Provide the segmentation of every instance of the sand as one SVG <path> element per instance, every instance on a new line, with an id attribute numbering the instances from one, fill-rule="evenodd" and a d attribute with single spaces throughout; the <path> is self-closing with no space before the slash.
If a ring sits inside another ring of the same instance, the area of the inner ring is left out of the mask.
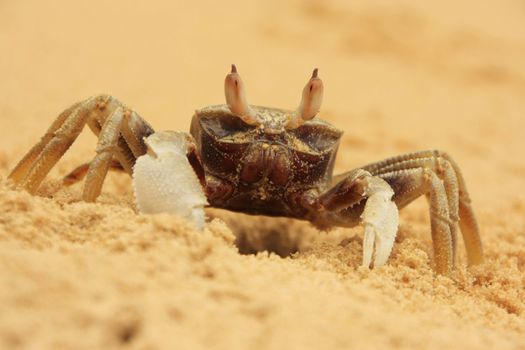
<path id="1" fill-rule="evenodd" d="M 0 14 L 0 349 L 224 349 L 437 348 L 516 349 L 525 347 L 525 133 L 525 5 L 519 1 L 399 1 L 393 6 L 381 1 L 207 1 L 188 3 L 154 0 L 141 3 L 96 0 L 83 2 L 57 1 L 1 1 Z M 433 148 L 447 150 L 462 167 L 480 223 L 487 263 L 467 270 L 463 245 L 459 246 L 458 267 L 450 278 L 434 275 L 427 203 L 421 198 L 402 211 L 399 233 L 388 265 L 371 270 L 360 268 L 362 228 L 320 232 L 306 223 L 291 220 L 257 217 L 212 210 L 204 233 L 195 232 L 184 221 L 168 215 L 138 215 L 134 209 L 130 178 L 122 174 L 110 174 L 98 201 L 92 205 L 80 201 L 81 185 L 63 188 L 60 177 L 93 156 L 96 139 L 86 130 L 45 181 L 36 197 L 15 189 L 6 179 L 9 171 L 42 134 L 59 112 L 74 102 L 100 92 L 111 93 L 135 109 L 157 129 L 187 130 L 194 109 L 223 101 L 223 80 L 230 63 L 236 63 L 248 88 L 248 98 L 255 104 L 294 109 L 311 68 L 318 67 L 326 88 L 322 116 L 345 131 L 336 166 L 338 172 L 409 151 Z"/>

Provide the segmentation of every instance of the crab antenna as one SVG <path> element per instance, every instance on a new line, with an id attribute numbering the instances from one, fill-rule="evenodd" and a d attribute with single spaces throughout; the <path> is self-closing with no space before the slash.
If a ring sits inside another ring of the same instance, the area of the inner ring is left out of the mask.
<path id="1" fill-rule="evenodd" d="M 299 106 L 286 125 L 286 128 L 291 129 L 296 128 L 305 122 L 305 121 L 313 119 L 319 111 L 322 103 L 323 93 L 323 85 L 322 81 L 318 76 L 318 70 L 316 67 L 312 73 L 311 77 L 303 89 L 301 101 Z"/>
<path id="2" fill-rule="evenodd" d="M 247 123 L 253 125 L 259 124 L 257 120 L 256 114 L 248 104 L 244 84 L 237 71 L 236 65 L 232 64 L 231 67 L 231 72 L 226 76 L 224 85 L 225 87 L 225 96 L 228 107 L 233 114 L 237 115 Z"/>

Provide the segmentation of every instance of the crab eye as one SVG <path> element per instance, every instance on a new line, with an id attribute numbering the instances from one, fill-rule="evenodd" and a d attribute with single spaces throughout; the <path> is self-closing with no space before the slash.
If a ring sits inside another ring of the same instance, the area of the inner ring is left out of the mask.
<path id="1" fill-rule="evenodd" d="M 258 125 L 257 115 L 249 105 L 246 96 L 246 90 L 239 74 L 238 74 L 236 66 L 232 64 L 230 73 L 226 76 L 224 85 L 226 102 L 228 107 L 232 113 L 243 119 L 244 122 L 253 125 Z"/>
<path id="2" fill-rule="evenodd" d="M 318 76 L 318 69 L 314 68 L 311 78 L 308 81 L 303 90 L 300 104 L 296 111 L 291 115 L 285 128 L 289 130 L 296 128 L 303 124 L 305 122 L 314 118 L 318 113 L 321 106 L 323 95 L 323 85 L 322 81 Z"/>
<path id="3" fill-rule="evenodd" d="M 323 153 L 336 147 L 340 139 L 342 132 L 328 125 L 324 125 L 319 123 L 320 124 L 304 124 L 295 129 L 287 131 L 292 135 L 300 142 L 309 148 L 304 150 L 307 152 Z"/>
<path id="4" fill-rule="evenodd" d="M 215 116 L 205 117 L 201 118 L 201 124 L 204 130 L 209 134 L 219 139 L 231 138 L 237 135 L 241 135 L 252 130 L 256 128 L 256 127 L 246 123 L 240 118 L 236 116 L 232 115 L 224 115 L 220 116 Z M 234 141 L 233 139 L 230 141 Z"/>

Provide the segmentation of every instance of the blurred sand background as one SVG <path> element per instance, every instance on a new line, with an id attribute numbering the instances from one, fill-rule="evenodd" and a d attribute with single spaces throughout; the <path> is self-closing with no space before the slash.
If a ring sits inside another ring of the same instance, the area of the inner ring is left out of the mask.
<path id="1" fill-rule="evenodd" d="M 525 51 L 525 2 L 520 0 L 423 2 L 404 0 L 395 2 L 326 0 L 200 1 L 5 1 L 0 2 L 0 347 L 4 349 L 175 349 L 217 349 L 442 348 L 525 349 Z M 165 215 L 145 216 L 135 214 L 129 177 L 111 173 L 97 204 L 80 202 L 81 185 L 63 189 L 59 178 L 93 156 L 96 140 L 87 129 L 45 181 L 37 197 L 13 189 L 6 179 L 8 172 L 64 108 L 95 93 L 109 92 L 135 109 L 157 129 L 187 130 L 194 109 L 223 101 L 223 80 L 230 63 L 237 63 L 252 103 L 294 109 L 311 69 L 318 66 L 326 87 L 322 116 L 345 131 L 336 167 L 339 172 L 393 155 L 428 148 L 446 149 L 462 167 L 480 222 L 487 264 L 466 270 L 464 248 L 460 246 L 459 267 L 451 278 L 434 276 L 427 203 L 421 198 L 402 212 L 400 231 L 388 266 L 372 270 L 360 269 L 362 230 L 358 228 L 320 232 L 305 223 L 210 211 L 211 221 L 204 233 L 194 232 L 176 218 Z"/>

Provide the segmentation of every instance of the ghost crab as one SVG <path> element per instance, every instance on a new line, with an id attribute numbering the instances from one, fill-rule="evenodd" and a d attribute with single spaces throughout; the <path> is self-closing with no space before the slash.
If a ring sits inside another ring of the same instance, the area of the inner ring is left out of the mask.
<path id="1" fill-rule="evenodd" d="M 469 264 L 481 263 L 483 259 L 481 240 L 467 190 L 460 169 L 448 154 L 437 150 L 410 153 L 367 165 L 336 176 L 331 176 L 342 131 L 316 117 L 321 105 L 323 86 L 316 68 L 303 90 L 301 103 L 295 111 L 248 105 L 244 86 L 234 64 L 225 81 L 226 105 L 209 106 L 195 111 L 189 134 L 169 132 L 155 133 L 152 127 L 135 112 L 110 95 L 99 95 L 74 104 L 59 115 L 42 138 L 17 165 L 9 176 L 15 183 L 34 194 L 47 174 L 75 140 L 86 124 L 99 138 L 95 158 L 89 163 L 81 165 L 64 179 L 68 185 L 86 177 L 82 196 L 85 201 L 95 201 L 100 193 L 108 169 L 121 170 L 133 175 L 138 210 L 144 212 L 168 211 L 182 213 L 196 222 L 204 222 L 203 206 L 207 205 L 252 214 L 289 217 L 306 220 L 321 228 L 336 226 L 352 227 L 360 223 L 364 225 L 363 266 L 371 267 L 374 249 L 374 266 L 383 265 L 389 257 L 398 227 L 398 211 L 421 195 L 428 197 L 436 272 L 448 275 L 455 263 L 458 222 L 463 235 Z"/>

